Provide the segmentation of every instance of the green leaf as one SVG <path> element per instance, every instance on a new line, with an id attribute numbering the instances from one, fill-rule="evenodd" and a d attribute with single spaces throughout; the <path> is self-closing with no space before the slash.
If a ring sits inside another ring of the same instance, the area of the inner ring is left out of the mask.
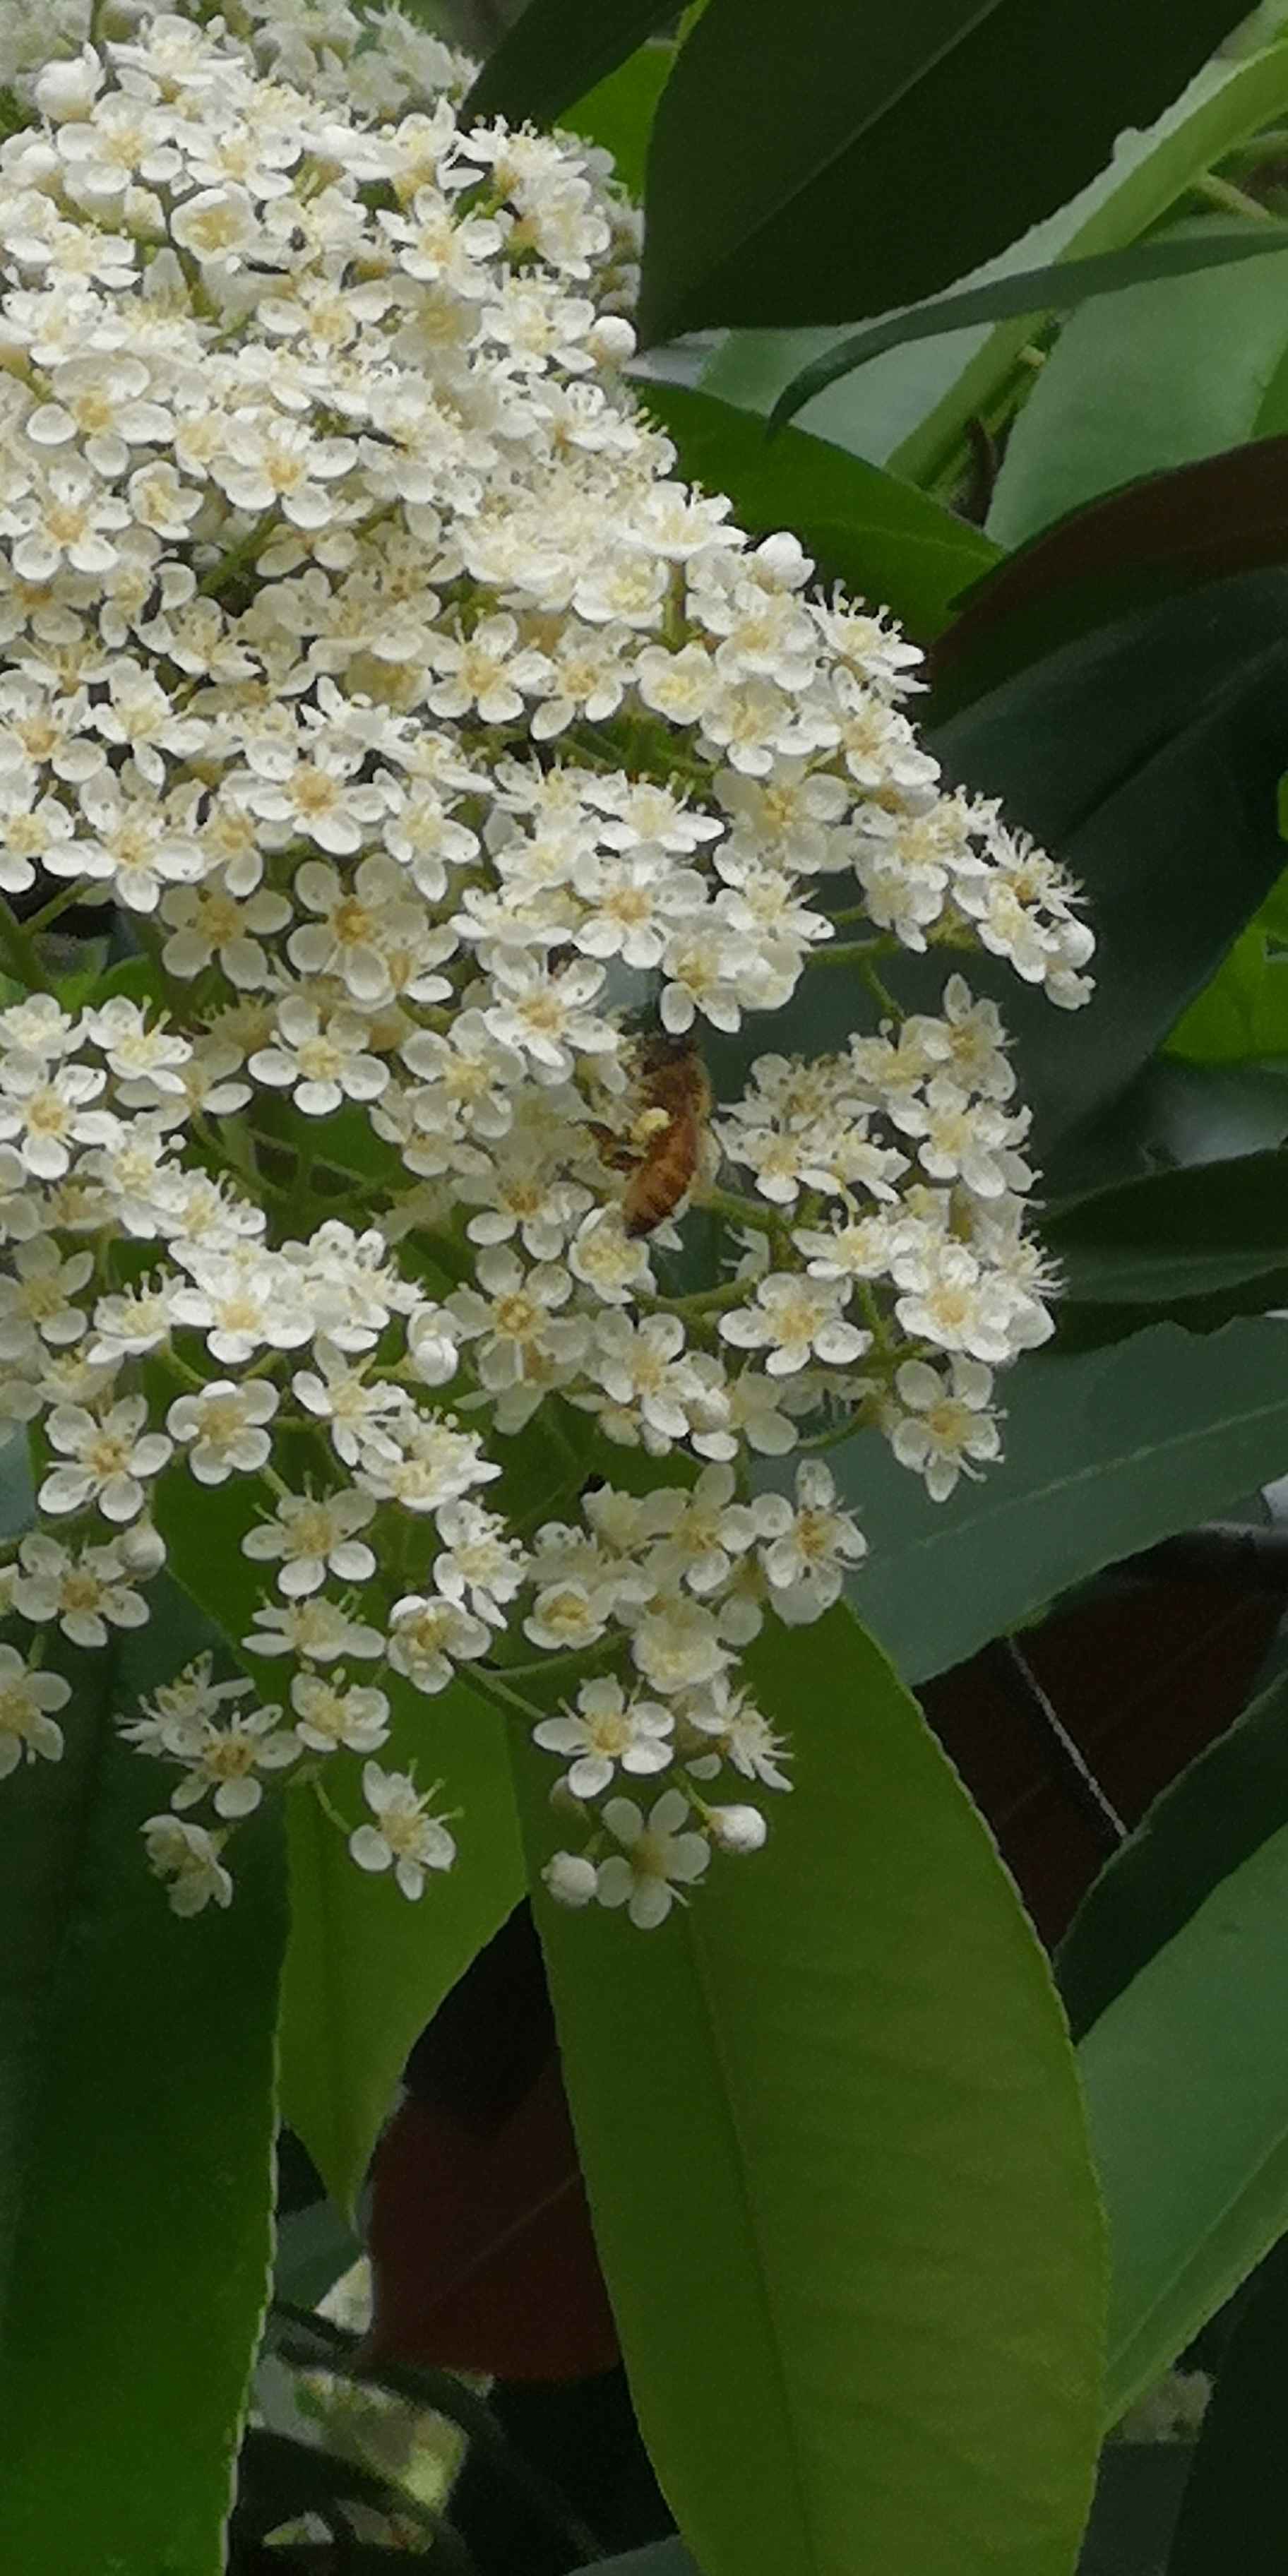
<path id="1" fill-rule="evenodd" d="M 1206 2411 L 1167 2566 L 1167 2576 L 1209 2576 L 1226 2561 L 1230 2538 L 1237 2532 L 1240 2576 L 1282 2576 L 1288 2530 L 1288 2456 L 1284 2443 L 1284 2355 L 1288 2342 L 1288 2242 L 1287 2238 L 1267 2257 L 1222 2357 L 1214 2392 Z"/>
<path id="2" fill-rule="evenodd" d="M 1205 228 L 1200 236 L 1177 231 L 1130 248 L 1019 271 L 893 313 L 850 336 L 806 366 L 779 396 L 770 417 L 772 429 L 784 423 L 833 382 L 888 350 L 969 325 L 1072 308 L 1095 297 L 1113 295 L 1145 281 L 1183 277 L 1205 269 L 1283 254 L 1288 245 L 1288 224 L 1255 225 L 1246 221 Z"/>
<path id="3" fill-rule="evenodd" d="M 1178 2355 L 1278 2238 L 1288 2219 L 1288 1983 L 1283 1974 L 1284 1921 L 1288 1907 L 1288 1828 L 1273 1835 L 1215 1891 L 1097 2020 L 1078 2049 L 1097 2170 L 1109 2219 L 1112 2280 L 1104 2420 L 1112 2424 Z"/>
<path id="4" fill-rule="evenodd" d="M 410 2048 L 446 1993 L 523 1895 L 525 1882 L 502 1722 L 485 1700 L 459 1682 L 431 1701 L 391 1679 L 392 1732 L 381 1758 L 392 1769 L 415 1763 L 424 1784 L 441 1776 L 459 1850 L 455 1868 L 431 1880 L 418 1904 L 404 1900 L 390 1877 L 372 1878 L 357 1869 L 335 1824 L 306 1787 L 287 1794 L 292 1924 L 282 1989 L 281 2054 L 283 2112 L 307 2147 L 337 2205 L 351 2213 L 379 2130 L 388 2115 Z M 358 1825 L 365 1812 L 355 1783 L 331 1793 L 346 1826 Z"/>
<path id="5" fill-rule="evenodd" d="M 1152 127 L 1119 135 L 1110 163 L 1071 201 L 970 277 L 971 284 L 1055 260 L 1119 249 L 1148 229 L 1181 198 L 1194 178 L 1278 112 L 1288 95 L 1288 45 L 1279 42 L 1244 60 L 1207 64 Z M 812 402 L 804 427 L 920 483 L 943 473 L 972 418 L 992 417 L 1013 386 L 1033 324 L 1027 315 L 895 349 L 837 383 Z M 843 336 L 835 332 L 741 332 L 730 333 L 703 375 L 703 388 L 741 405 L 766 413 L 793 375 Z"/>
<path id="6" fill-rule="evenodd" d="M 642 41 L 677 14 L 671 0 L 531 0 L 494 48 L 463 104 L 462 119 L 503 117 L 513 123 L 553 124 L 572 105 L 624 63 Z"/>
<path id="7" fill-rule="evenodd" d="M 389 2111 L 410 2047 L 446 1992 L 523 1894 L 524 1878 L 502 1723 L 463 1679 L 432 1699 L 390 1676 L 391 1733 L 381 1758 L 392 1769 L 416 1766 L 422 1782 L 443 1781 L 441 1812 L 456 1812 L 457 1865 L 432 1879 L 417 1904 L 403 1898 L 391 1879 L 360 1872 L 347 1851 L 347 1831 L 365 1818 L 356 1762 L 337 1766 L 324 1783 L 333 1819 L 309 1783 L 286 1790 L 290 1888 L 290 1934 L 282 1980 L 280 2046 L 282 2115 L 301 2137 L 337 2206 L 350 2217 L 376 2136 Z M 158 1482 L 157 1511 L 175 1579 L 203 1609 L 263 1688 L 267 1666 L 240 1653 L 262 1585 L 258 1571 L 241 1553 L 241 1539 L 271 1501 L 252 1477 L 199 1493 L 184 1470 L 171 1470 Z"/>
<path id="8" fill-rule="evenodd" d="M 648 143 L 657 104 L 674 62 L 674 47 L 663 42 L 644 45 L 560 115 L 560 125 L 611 153 L 619 182 L 637 199 L 643 196 Z"/>
<path id="9" fill-rule="evenodd" d="M 945 715 L 1027 668 L 1034 660 L 1124 615 L 1181 596 L 1224 576 L 1283 562 L 1288 552 L 1288 502 L 1284 501 L 1288 437 L 1245 445 L 1226 454 L 1141 480 L 1068 516 L 1021 548 L 974 588 L 935 657 L 937 704 Z"/>
<path id="10" fill-rule="evenodd" d="M 1090 1354 L 1025 1358 L 1004 1381 L 1006 1454 L 1002 1463 L 937 1507 L 872 1433 L 843 1444 L 831 1455 L 837 1477 L 870 1538 L 872 1554 L 851 1585 L 855 1607 L 910 1683 L 946 1669 L 1035 1615 L 1075 1582 L 1213 1514 L 1280 1472 L 1288 1446 L 1288 1324 L 1259 1317 L 1236 1320 L 1212 1336 L 1194 1336 L 1167 1322 Z"/>
<path id="11" fill-rule="evenodd" d="M 768 445 L 762 423 L 707 394 L 666 383 L 640 388 L 644 408 L 673 436 L 685 477 L 730 495 L 740 524 L 756 536 L 790 528 L 815 558 L 823 579 L 839 578 L 860 594 L 889 606 L 915 636 L 929 639 L 948 622 L 951 600 L 968 582 L 1000 560 L 1000 553 L 980 532 L 914 488 L 799 430 Z"/>
<path id="12" fill-rule="evenodd" d="M 1200 460 L 1256 437 L 1265 398 L 1288 343 L 1288 253 L 1276 257 L 1127 288 L 1118 302 L 1091 301 L 1066 324 L 1012 430 L 989 512 L 989 530 L 1006 546 L 1020 545 L 1064 514 L 1137 477 Z M 1166 238 L 1200 242 L 1222 228 L 1207 219 L 1174 226 Z"/>
<path id="13" fill-rule="evenodd" d="M 1045 1217 L 1042 1239 L 1059 1261 L 1064 1295 L 1077 1302 L 1171 1305 L 1256 1281 L 1272 1283 L 1288 1269 L 1288 1154 L 1272 1150 L 1150 1175 L 1074 1201 Z"/>
<path id="14" fill-rule="evenodd" d="M 1288 1822 L 1288 1679 L 1281 1677 L 1250 1703 L 1235 1724 L 1181 1773 L 1155 1801 L 1138 1827 L 1100 1872 L 1076 1913 L 1057 1955 L 1057 1978 L 1075 2037 L 1081 2037 L 1135 1976 L 1181 1929 L 1218 1885 Z"/>
<path id="15" fill-rule="evenodd" d="M 601 2252 L 649 2453 L 703 2576 L 842 2576 L 898 2568 L 926 2576 L 1069 2576 L 1088 2500 L 1095 2441 L 1101 2306 L 1100 2226 L 1065 2033 L 1035 1939 L 980 1818 L 881 1656 L 841 1609 L 810 1630 L 767 1630 L 748 1657 L 759 1704 L 795 1731 L 797 1793 L 775 1809 L 766 1853 L 717 1865 L 691 1904 L 647 1936 L 600 1912 L 570 1918 L 538 1898 L 570 2099 Z M 547 1772 L 525 1752 L 519 1774 L 535 1872 L 551 1844 Z"/>
<path id="16" fill-rule="evenodd" d="M 5 2474 L 0 2482 L 0 2564 L 36 2576 L 218 2576 L 234 2458 L 268 2280 L 271 2238 L 274 2022 L 285 1917 L 280 1817 L 273 1805 L 239 1829 L 231 1856 L 237 1887 L 231 1908 L 180 1921 L 147 1868 L 137 1826 L 167 1803 L 167 1774 L 123 1743 L 111 1720 L 209 1640 L 209 1631 L 167 1585 L 156 1587 L 151 1626 L 100 1656 L 66 1657 L 75 1695 L 63 1718 L 66 1754 L 6 1780 L 0 1806 L 0 2392 Z"/>

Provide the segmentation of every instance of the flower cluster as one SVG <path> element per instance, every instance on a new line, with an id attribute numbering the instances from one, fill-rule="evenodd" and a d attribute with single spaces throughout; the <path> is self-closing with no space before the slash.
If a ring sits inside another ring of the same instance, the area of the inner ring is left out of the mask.
<path id="1" fill-rule="evenodd" d="M 1047 1334 L 1049 1281 L 1025 1219 L 1033 1178 L 1000 1019 L 952 963 L 982 946 L 1067 1008 L 1084 1000 L 1090 941 L 1067 876 L 982 800 L 945 788 L 905 709 L 918 657 L 886 616 L 817 590 L 795 538 L 747 539 L 723 498 L 691 488 L 625 381 L 637 221 L 594 153 L 462 112 L 468 65 L 392 10 L 370 24 L 339 0 L 234 0 L 211 22 L 128 1 L 61 0 L 0 36 L 0 79 L 25 119 L 0 147 L 0 889 L 10 1000 L 0 1012 L 0 1412 L 32 1437 L 40 1525 L 10 1549 L 0 1587 L 30 1651 L 0 1646 L 0 1771 L 58 1752 L 66 1683 L 38 1663 L 45 1636 L 92 1648 L 143 1620 L 170 1526 L 231 1486 L 262 1594 L 231 1681 L 200 1661 L 124 1724 L 174 1784 L 146 1846 L 180 1913 L 230 1899 L 225 1840 L 275 1779 L 351 1775 L 352 1858 L 415 1897 L 456 1845 L 403 1756 L 434 1735 L 419 1703 L 459 1683 L 532 1725 L 582 1847 L 551 1859 L 551 1891 L 656 1924 L 717 1851 L 754 1851 L 765 1825 L 745 1789 L 785 1789 L 784 1750 L 740 1667 L 764 1619 L 814 1620 L 836 1600 L 865 1543 L 814 1448 L 871 1425 L 939 1499 L 999 1449 L 993 1373 Z M 741 1054 L 744 1020 L 786 1010 L 813 971 L 847 975 L 868 1024 L 833 1055 Z M 74 905 L 115 926 L 97 989 L 57 985 L 55 926 Z M 939 1013 L 907 1015 L 879 977 L 887 953 L 952 951 Z"/>

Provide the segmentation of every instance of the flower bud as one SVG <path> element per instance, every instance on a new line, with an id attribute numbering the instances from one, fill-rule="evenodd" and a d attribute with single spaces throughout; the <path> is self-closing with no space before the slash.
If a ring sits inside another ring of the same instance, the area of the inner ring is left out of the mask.
<path id="1" fill-rule="evenodd" d="M 587 348 L 599 363 L 615 366 L 624 366 L 635 352 L 636 336 L 630 324 L 621 316 L 604 314 L 592 324 L 587 336 Z"/>
<path id="2" fill-rule="evenodd" d="M 584 1907 L 595 1895 L 597 1875 L 594 1865 L 586 1858 L 561 1851 L 554 1854 L 543 1870 L 543 1879 L 549 1893 L 556 1902 L 573 1909 Z"/>
<path id="3" fill-rule="evenodd" d="M 734 1805 L 708 1809 L 706 1820 L 711 1836 L 721 1850 L 734 1854 L 750 1854 L 761 1849 L 767 1838 L 766 1820 L 759 1810 L 749 1805 Z"/>

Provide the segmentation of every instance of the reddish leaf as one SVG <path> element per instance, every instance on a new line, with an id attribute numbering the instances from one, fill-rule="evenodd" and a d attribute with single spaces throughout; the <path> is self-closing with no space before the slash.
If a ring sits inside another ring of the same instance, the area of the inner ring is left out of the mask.
<path id="1" fill-rule="evenodd" d="M 415 2100 L 404 2102 L 382 2139 L 375 2158 L 369 2235 L 375 2297 L 373 2326 L 364 2357 L 372 2364 L 399 2362 L 487 2371 L 507 2379 L 559 2380 L 604 2371 L 619 2357 L 614 2325 L 596 2255 L 557 2058 L 552 2055 L 530 2092 L 485 2141 L 474 2127 L 440 2107 Z"/>
<path id="2" fill-rule="evenodd" d="M 1197 463 L 1140 479 L 1060 519 L 965 593 L 962 613 L 933 648 L 937 712 L 950 713 L 1049 651 L 1114 619 L 1224 577 L 1288 561 L 1288 436 L 1249 443 Z"/>

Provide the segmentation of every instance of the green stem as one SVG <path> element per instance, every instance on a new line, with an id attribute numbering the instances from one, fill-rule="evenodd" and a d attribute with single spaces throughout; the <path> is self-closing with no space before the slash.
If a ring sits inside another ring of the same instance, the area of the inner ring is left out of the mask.
<path id="1" fill-rule="evenodd" d="M 877 938 L 869 940 L 820 944 L 807 960 L 809 967 L 833 968 L 854 966 L 866 971 L 874 956 L 895 954 L 901 944 L 894 939 Z M 856 913 L 852 918 L 867 916 Z"/>
<path id="2" fill-rule="evenodd" d="M 28 927 L 32 934 L 44 932 L 66 911 L 83 899 L 96 882 L 88 877 L 80 877 L 62 888 L 57 895 L 32 917 Z"/>
<path id="3" fill-rule="evenodd" d="M 198 595 L 218 597 L 254 560 L 267 537 L 278 524 L 278 510 L 274 503 L 262 514 L 245 536 L 223 554 L 198 583 Z"/>

